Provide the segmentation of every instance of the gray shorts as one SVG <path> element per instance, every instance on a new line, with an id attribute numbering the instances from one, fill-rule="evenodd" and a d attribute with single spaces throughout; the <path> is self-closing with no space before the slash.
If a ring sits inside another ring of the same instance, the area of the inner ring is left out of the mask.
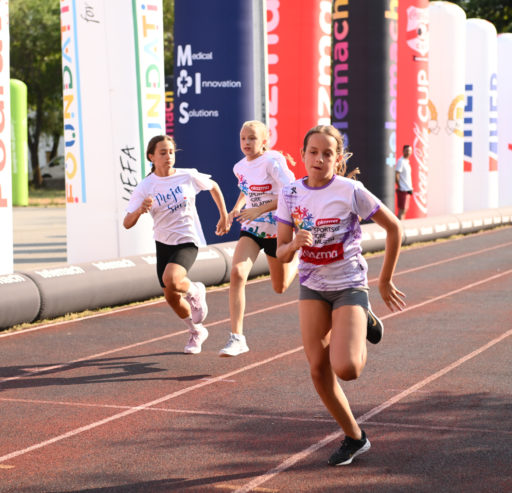
<path id="1" fill-rule="evenodd" d="M 319 300 L 330 304 L 333 310 L 338 308 L 341 306 L 351 306 L 356 305 L 361 306 L 368 311 L 369 303 L 368 288 L 352 288 L 336 291 L 321 291 L 313 290 L 303 285 L 300 285 L 300 289 L 299 300 Z"/>

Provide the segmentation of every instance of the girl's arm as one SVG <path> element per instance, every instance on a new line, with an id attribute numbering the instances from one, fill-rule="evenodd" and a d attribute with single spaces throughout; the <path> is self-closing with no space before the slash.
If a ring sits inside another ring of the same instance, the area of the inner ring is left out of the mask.
<path id="1" fill-rule="evenodd" d="M 303 246 L 311 246 L 313 243 L 313 237 L 311 232 L 307 230 L 300 230 L 294 235 L 293 226 L 280 222 L 278 222 L 277 245 L 276 257 L 283 263 L 288 263 L 293 260 L 296 252 Z"/>
<path id="2" fill-rule="evenodd" d="M 251 208 L 247 208 L 243 210 L 237 215 L 238 219 L 237 220 L 242 223 L 245 222 L 249 222 L 257 218 L 270 211 L 277 209 L 278 199 L 277 198 L 273 200 L 258 207 Z"/>
<path id="3" fill-rule="evenodd" d="M 212 180 L 213 186 L 210 192 L 212 197 L 215 202 L 219 212 L 220 218 L 217 224 L 216 229 L 216 235 L 222 235 L 226 234 L 229 230 L 228 221 L 228 214 L 226 209 L 224 197 L 221 190 L 219 186 L 216 182 Z"/>
<path id="4" fill-rule="evenodd" d="M 398 260 L 402 238 L 402 229 L 401 224 L 397 217 L 385 206 L 382 204 L 378 211 L 372 216 L 372 220 L 380 226 L 386 231 L 385 254 L 379 278 L 379 290 L 382 298 L 391 311 L 402 310 L 406 305 L 404 300 L 405 294 L 396 288 L 391 280 Z"/>
<path id="5" fill-rule="evenodd" d="M 123 226 L 127 229 L 129 229 L 135 225 L 138 221 L 141 215 L 148 212 L 151 208 L 153 203 L 153 199 L 150 195 L 143 200 L 143 202 L 140 207 L 135 211 L 131 213 L 127 213 L 123 221 Z"/>

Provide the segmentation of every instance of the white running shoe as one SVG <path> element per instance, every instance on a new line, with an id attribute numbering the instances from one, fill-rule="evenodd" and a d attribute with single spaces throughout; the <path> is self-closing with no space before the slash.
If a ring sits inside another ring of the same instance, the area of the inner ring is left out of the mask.
<path id="1" fill-rule="evenodd" d="M 184 353 L 189 354 L 197 354 L 201 352 L 202 347 L 202 343 L 207 339 L 209 334 L 206 328 L 200 324 L 198 324 L 197 329 L 189 331 L 190 337 L 188 342 L 184 349 Z"/>
<path id="2" fill-rule="evenodd" d="M 249 347 L 247 345 L 245 336 L 237 334 L 231 333 L 230 337 L 225 347 L 219 351 L 219 356 L 223 357 L 236 356 L 244 353 L 249 351 Z"/>
<path id="3" fill-rule="evenodd" d="M 206 301 L 206 288 L 204 284 L 200 282 L 194 282 L 190 282 L 195 286 L 196 290 L 196 294 L 192 296 L 189 292 L 184 296 L 191 308 L 191 314 L 192 320 L 194 324 L 198 324 L 202 323 L 205 319 L 207 315 L 208 311 L 208 307 Z"/>

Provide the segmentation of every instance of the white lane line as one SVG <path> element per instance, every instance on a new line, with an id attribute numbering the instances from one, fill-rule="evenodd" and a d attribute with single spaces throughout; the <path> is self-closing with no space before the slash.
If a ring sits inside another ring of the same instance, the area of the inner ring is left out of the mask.
<path id="1" fill-rule="evenodd" d="M 60 369 L 91 359 L 95 359 L 143 345 L 148 344 L 179 335 L 185 334 L 188 330 L 183 330 L 130 345 L 114 349 L 77 359 L 64 364 L 47 367 L 43 369 L 29 369 L 31 375 L 21 375 L 0 379 L 0 384 L 3 382 L 25 378 L 47 371 Z M 425 264 L 421 266 L 396 273 L 395 277 L 399 275 L 406 274 L 470 256 L 480 254 L 488 251 L 512 245 L 512 241 L 488 248 L 454 257 L 429 264 Z M 292 301 L 247 313 L 246 316 L 250 316 L 259 314 L 269 310 L 275 309 L 297 303 L 298 299 Z M 224 323 L 228 323 L 230 319 L 224 319 L 219 321 L 206 324 L 206 327 L 212 327 Z M 140 307 L 140 305 L 133 307 L 128 307 L 125 309 L 116 310 L 115 313 Z M 104 313 L 93 315 L 80 320 L 107 315 Z M 399 312 L 383 316 L 380 319 L 385 319 L 398 314 Z M 369 279 L 369 282 L 376 282 L 379 278 Z M 264 281 L 263 279 L 253 280 L 253 283 Z M 18 333 L 5 334 L 5 336 L 13 335 Z M 218 291 L 224 290 L 228 288 L 219 288 Z M 146 304 L 150 304 L 161 303 L 161 301 Z M 419 306 L 415 304 L 414 308 Z M 452 293 L 458 292 L 454 290 Z M 407 308 L 404 311 L 411 309 Z"/>
<path id="2" fill-rule="evenodd" d="M 69 367 L 82 362 L 100 358 L 119 352 L 166 339 L 179 335 L 188 333 L 188 329 L 186 329 L 181 331 L 175 332 L 129 345 L 116 348 L 77 359 L 70 362 L 52 366 L 49 366 L 39 369 L 33 367 L 28 369 L 29 374 L 24 374 L 0 379 L 0 386 L 4 382 L 21 379 L 31 378 L 38 374 L 53 370 L 57 370 Z M 245 317 L 253 316 L 268 311 L 278 309 L 297 303 L 297 300 L 293 300 L 250 312 L 246 313 Z M 208 328 L 230 322 L 229 318 L 224 319 L 204 325 Z"/>
<path id="3" fill-rule="evenodd" d="M 356 422 L 363 423 L 393 405 L 425 386 L 478 355 L 512 335 L 512 329 L 511 329 L 484 345 L 414 385 L 408 388 L 362 415 Z M 252 480 L 236 490 L 235 493 L 244 493 L 250 491 L 271 479 L 323 447 L 342 436 L 342 431 L 337 431 L 327 436 L 318 442 L 290 457 L 277 466 Z M 512 269 L 474 283 L 466 285 L 462 288 L 451 291 L 442 296 L 439 296 L 405 309 L 401 312 L 392 313 L 383 318 L 388 318 L 403 312 L 415 309 L 456 293 L 463 291 L 506 275 L 511 273 Z"/>
<path id="4" fill-rule="evenodd" d="M 477 349 L 414 385 L 410 387 L 367 412 L 357 419 L 357 423 L 363 423 L 408 396 L 471 359 L 508 337 L 512 334 L 512 328 L 510 330 Z M 258 476 L 248 483 L 237 489 L 234 493 L 245 493 L 253 490 L 294 465 L 328 444 L 342 436 L 342 431 L 337 431 L 325 437 L 320 441 L 290 457 L 274 468 L 262 475 Z"/>
<path id="5" fill-rule="evenodd" d="M 261 419 L 265 419 L 281 421 L 313 422 L 321 422 L 332 423 L 332 418 L 326 415 L 319 417 L 300 417 L 280 415 L 254 414 L 233 413 L 199 410 L 182 409 L 161 407 L 151 407 L 144 409 L 145 411 L 204 416 L 208 416 L 222 418 Z M 138 406 L 117 405 L 112 404 L 89 403 L 66 401 L 57 401 L 33 399 L 11 398 L 0 398 L 0 402 L 8 402 L 55 406 L 64 406 L 84 408 L 111 409 L 138 409 Z"/>
<path id="6" fill-rule="evenodd" d="M 451 296 L 488 282 L 492 281 L 512 273 L 512 269 L 508 270 L 500 273 L 481 280 L 473 283 L 468 284 L 460 288 L 453 290 L 449 292 L 429 299 L 412 306 L 406 307 L 401 311 L 397 311 L 380 317 L 382 320 L 390 318 L 398 315 L 418 308 L 434 302 Z"/>
<path id="7" fill-rule="evenodd" d="M 133 306 L 129 306 L 116 308 L 113 308 L 107 312 L 96 313 L 71 320 L 65 320 L 57 322 L 50 322 L 42 325 L 13 332 L 4 333 L 0 334 L 0 338 L 12 337 L 47 328 L 51 328 L 66 324 L 71 324 L 85 320 L 108 316 L 114 314 L 121 313 L 127 311 L 134 310 L 158 304 L 167 304 L 163 296 L 160 299 L 152 301 L 145 301 Z M 211 293 L 223 291 L 229 289 L 229 286 L 208 288 L 207 293 Z M 255 284 L 268 280 L 265 278 L 249 280 L 246 284 Z"/>
<path id="8" fill-rule="evenodd" d="M 125 311 L 134 310 L 166 302 L 163 298 L 158 300 L 143 302 L 134 306 L 115 308 L 107 312 L 98 313 L 71 320 L 66 320 L 58 322 L 52 322 L 35 327 L 29 328 L 14 332 L 9 332 L 4 334 L 0 334 L 0 338 L 10 337 L 25 334 L 30 332 L 37 331 L 47 328 L 57 327 L 64 324 L 70 324 L 85 320 L 112 315 L 113 314 L 121 313 Z M 394 273 L 394 277 L 413 272 L 462 258 L 479 254 L 487 251 L 505 247 L 511 245 L 512 243 L 508 242 L 476 251 L 467 253 L 460 256 L 447 259 L 398 272 Z M 229 286 L 217 287 L 207 290 L 208 293 L 220 292 L 229 289 Z M 269 280 L 266 278 L 259 278 L 248 281 L 248 284 L 255 284 Z M 431 245 L 423 245 L 422 248 L 429 246 L 436 246 L 433 242 Z M 369 282 L 375 282 L 378 278 L 369 280 Z M 447 240 L 448 241 L 462 241 L 459 239 Z M 408 249 L 402 254 L 407 254 Z"/>
<path id="9" fill-rule="evenodd" d="M 314 423 L 333 423 L 332 417 L 324 416 L 302 417 L 270 414 L 255 414 L 233 413 L 209 411 L 200 409 L 184 409 L 161 407 L 153 407 L 144 409 L 144 411 L 157 412 L 219 418 L 223 418 L 256 419 L 261 419 L 277 421 L 305 422 Z M 368 426 L 388 427 L 449 432 L 451 431 L 469 433 L 498 433 L 508 435 L 512 435 L 512 430 L 464 427 L 447 425 L 431 425 L 424 423 L 419 424 L 395 422 L 388 422 L 371 420 L 364 423 Z M 0 402 L 5 402 L 24 403 L 41 405 L 79 407 L 83 408 L 114 409 L 135 409 L 133 406 L 65 401 L 54 401 L 34 399 L 10 398 L 0 398 Z"/>
<path id="10" fill-rule="evenodd" d="M 236 370 L 224 374 L 210 380 L 193 385 L 146 403 L 133 407 L 109 417 L 103 419 L 75 429 L 68 432 L 25 448 L 10 453 L 0 457 L 0 463 L 4 462 L 37 449 L 39 449 L 54 443 L 90 430 L 102 425 L 125 417 L 183 395 L 246 371 L 259 367 L 302 350 L 302 346 L 297 348 L 286 351 L 261 361 L 256 362 Z"/>
<path id="11" fill-rule="evenodd" d="M 92 429 L 112 421 L 116 420 L 190 392 L 228 378 L 239 373 L 255 368 L 302 350 L 301 346 L 274 356 L 211 379 L 180 390 L 144 404 L 129 409 L 125 411 L 58 436 L 31 446 L 0 457 L 0 463 L 32 451 Z M 285 470 L 297 462 L 340 436 L 342 432 L 336 432 L 326 437 L 321 441 L 305 450 L 289 458 L 276 468 L 261 476 L 256 478 L 238 491 L 249 491 L 274 476 Z M 506 271 L 475 283 L 470 284 L 458 289 L 407 308 L 402 311 L 390 314 L 382 318 L 387 318 L 420 307 L 456 293 L 463 291 L 511 273 L 512 269 Z M 422 382 L 434 380 L 454 367 L 461 363 L 455 362 L 443 373 L 439 372 L 412 387 L 410 392 L 407 390 L 399 394 L 399 400 L 423 386 Z M 359 420 L 367 419 L 398 401 L 393 398 L 373 409 L 378 411 L 374 413 L 370 412 L 362 416 Z M 500 341 L 512 333 L 512 329 L 506 333 L 466 357 L 468 359 Z M 276 307 L 275 306 L 256 311 L 251 313 L 260 313 Z M 284 306 L 296 303 L 296 301 L 284 303 L 278 306 Z M 254 483 L 258 483 L 246 490 L 245 487 Z M 263 478 L 260 484 L 259 479 Z"/>
<path id="12" fill-rule="evenodd" d="M 412 273 L 432 267 L 438 266 L 446 263 L 459 260 L 476 255 L 480 255 L 482 254 L 496 249 L 508 247 L 512 245 L 512 242 L 508 242 L 497 245 L 472 252 L 465 253 L 455 257 L 452 257 L 412 268 L 398 271 L 394 273 L 393 277 L 399 276 Z M 378 277 L 372 279 L 368 282 L 374 282 L 378 281 Z"/>
<path id="13" fill-rule="evenodd" d="M 512 430 L 494 429 L 482 428 L 480 427 L 476 428 L 455 426 L 445 425 L 446 426 L 438 425 L 419 424 L 403 423 L 399 423 L 375 421 L 365 421 L 366 425 L 369 425 L 381 427 L 390 427 L 404 429 L 427 430 L 431 431 L 452 432 L 458 432 L 474 434 L 483 433 L 512 435 Z"/>

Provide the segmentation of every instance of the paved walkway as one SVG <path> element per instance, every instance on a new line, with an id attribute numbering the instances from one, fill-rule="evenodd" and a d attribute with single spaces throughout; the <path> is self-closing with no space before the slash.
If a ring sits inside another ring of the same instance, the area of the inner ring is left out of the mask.
<path id="1" fill-rule="evenodd" d="M 34 270 L 42 267 L 46 268 L 67 263 L 66 214 L 66 207 L 13 207 L 14 271 Z"/>

